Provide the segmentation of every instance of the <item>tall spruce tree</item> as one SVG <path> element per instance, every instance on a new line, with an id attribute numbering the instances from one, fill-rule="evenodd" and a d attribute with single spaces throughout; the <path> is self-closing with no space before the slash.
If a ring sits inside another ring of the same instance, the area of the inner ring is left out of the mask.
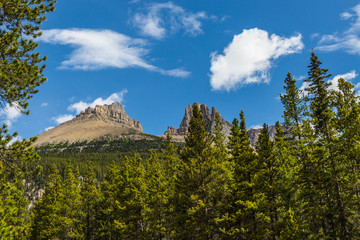
<path id="1" fill-rule="evenodd" d="M 292 77 L 290 71 L 284 81 L 285 85 L 284 86 L 285 91 L 284 95 L 280 94 L 280 98 L 284 108 L 283 119 L 284 117 L 284 127 L 285 127 L 289 137 L 292 139 L 301 139 L 301 130 L 300 128 L 305 108 L 303 104 L 303 95 L 302 90 L 298 89 L 296 85 L 296 80 Z"/>
<path id="2" fill-rule="evenodd" d="M 326 80 L 332 75 L 327 73 L 328 69 L 321 68 L 322 63 L 315 54 L 313 50 L 310 59 L 310 64 L 308 67 L 308 78 L 303 81 L 309 83 L 309 87 L 305 89 L 308 93 L 307 101 L 311 102 L 310 103 L 309 108 L 309 116 L 315 129 L 315 133 L 322 137 L 329 137 L 329 132 L 330 128 L 329 124 L 332 117 L 332 110 L 330 106 L 331 101 L 330 96 L 328 89 L 330 85 Z"/>
<path id="3" fill-rule="evenodd" d="M 64 198 L 62 204 L 63 227 L 62 231 L 66 239 L 78 239 L 83 238 L 83 232 L 80 221 L 81 219 L 81 204 L 83 200 L 80 194 L 81 189 L 80 186 L 79 174 L 77 170 L 75 172 L 73 171 L 70 163 L 69 162 L 64 172 L 63 190 Z"/>
<path id="4" fill-rule="evenodd" d="M 82 201 L 80 202 L 82 216 L 81 219 L 81 229 L 83 233 L 84 239 L 89 240 L 95 239 L 96 230 L 99 226 L 97 221 L 98 211 L 97 206 L 100 199 L 100 194 L 97 183 L 96 175 L 94 169 L 93 162 L 88 161 L 85 168 L 85 172 L 82 178 L 81 185 L 81 193 L 80 191 Z"/>
<path id="5" fill-rule="evenodd" d="M 63 212 L 64 195 L 63 187 L 63 183 L 61 177 L 57 168 L 55 164 L 54 164 L 45 186 L 45 191 L 41 199 L 37 203 L 34 208 L 32 216 L 32 223 L 30 235 L 30 239 L 36 240 L 41 239 L 63 239 L 67 237 L 64 231 L 65 227 L 64 222 Z"/>
<path id="6" fill-rule="evenodd" d="M 115 183 L 116 190 L 115 194 L 115 208 L 119 215 L 114 218 L 116 238 L 131 239 L 148 239 L 150 238 L 148 234 L 149 222 L 148 206 L 146 202 L 146 190 L 145 169 L 142 163 L 142 158 L 137 154 L 133 157 L 127 158 L 123 161 L 119 169 L 119 175 L 118 182 Z"/>
<path id="7" fill-rule="evenodd" d="M 223 216 L 222 219 L 224 223 L 223 232 L 234 239 L 259 239 L 257 225 L 257 219 L 256 212 L 258 208 L 258 199 L 255 199 L 254 176 L 256 169 L 256 155 L 253 148 L 251 147 L 249 138 L 247 132 L 244 112 L 241 110 L 240 117 L 240 126 L 238 125 L 239 121 L 235 118 L 233 122 L 233 126 L 231 132 L 231 136 L 229 139 L 230 155 L 231 153 L 230 161 L 232 162 L 233 168 L 231 191 L 232 191 L 228 213 Z"/>
<path id="8" fill-rule="evenodd" d="M 208 124 L 201 113 L 198 104 L 194 104 L 192 117 L 190 121 L 190 125 L 189 130 L 185 139 L 185 145 L 180 154 L 181 161 L 178 166 L 175 185 L 175 195 L 173 199 L 174 209 L 174 223 L 176 232 L 174 237 L 177 239 L 214 239 L 219 233 L 215 218 L 219 217 L 219 203 L 218 199 L 222 194 L 223 172 L 213 154 L 212 142 L 212 138 L 208 130 Z"/>
<path id="9" fill-rule="evenodd" d="M 171 178 L 167 176 L 158 154 L 155 152 L 151 152 L 150 155 L 145 164 L 145 174 L 144 179 L 146 179 L 146 188 L 145 205 L 146 203 L 145 215 L 147 215 L 147 221 L 148 223 L 146 236 L 150 239 L 170 239 L 171 235 L 171 228 L 169 220 L 170 215 L 169 206 L 169 200 L 171 196 L 172 191 Z"/>
<path id="10" fill-rule="evenodd" d="M 255 172 L 257 172 L 254 178 L 255 186 L 255 197 L 262 200 L 259 204 L 258 214 L 259 218 L 257 222 L 258 226 L 258 235 L 262 234 L 264 239 L 276 239 L 280 236 L 279 215 L 279 210 L 280 206 L 279 199 L 279 195 L 280 191 L 279 187 L 279 163 L 273 154 L 274 143 L 272 142 L 270 138 L 267 124 L 264 124 L 262 129 L 260 130 L 260 134 L 256 144 L 257 162 L 257 166 Z"/>

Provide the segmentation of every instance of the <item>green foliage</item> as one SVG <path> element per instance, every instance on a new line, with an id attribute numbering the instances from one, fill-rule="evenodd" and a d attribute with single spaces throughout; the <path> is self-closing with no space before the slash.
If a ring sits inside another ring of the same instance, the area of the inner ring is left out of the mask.
<path id="1" fill-rule="evenodd" d="M 1 54 L 0 65 L 0 80 L 1 84 L 0 95 L 0 100 L 4 106 L 6 104 L 15 105 L 24 111 L 28 106 L 27 100 L 31 98 L 37 91 L 37 87 L 47 79 L 43 75 L 43 71 L 46 65 L 39 66 L 39 64 L 47 58 L 43 57 L 41 58 L 39 53 L 33 51 L 39 46 L 31 39 L 41 36 L 40 25 L 46 18 L 45 13 L 54 11 L 54 6 L 55 0 L 5 0 L 0 2 L 0 27 L 0 50 Z"/>
<path id="2" fill-rule="evenodd" d="M 207 123 L 204 119 L 197 104 L 193 104 L 193 115 L 190 124 L 189 132 L 185 138 L 185 145 L 180 154 L 181 163 L 179 163 L 176 176 L 174 202 L 174 227 L 176 232 L 174 237 L 177 239 L 212 239 L 220 233 L 216 223 L 215 218 L 220 217 L 219 205 L 224 195 L 224 169 L 221 163 L 215 157 L 214 150 L 212 147 L 212 138 L 210 134 L 207 130 Z"/>
<path id="3" fill-rule="evenodd" d="M 156 139 L 143 142 L 117 140 L 112 142 L 108 140 L 69 144 L 64 143 L 37 149 L 44 159 L 31 163 L 37 156 L 31 147 L 32 139 L 8 145 L 11 138 L 4 126 L 0 135 L 0 235 L 6 239 L 263 239 L 267 240 L 300 239 L 360 239 L 360 180 L 360 102 L 352 84 L 340 78 L 337 90 L 330 91 L 326 82 L 327 70 L 320 67 L 321 63 L 312 52 L 307 80 L 310 86 L 307 90 L 309 94 L 304 100 L 289 72 L 285 81 L 285 93 L 281 98 L 284 108 L 284 126 L 276 122 L 275 138 L 271 139 L 268 126 L 264 123 L 254 149 L 250 146 L 243 110 L 240 114 L 240 120 L 234 119 L 230 137 L 226 139 L 222 133 L 223 128 L 218 114 L 213 132 L 208 132 L 208 123 L 203 117 L 197 104 L 193 105 L 193 113 L 183 149 L 179 150 L 168 135 L 165 141 Z M 28 202 L 24 195 L 24 188 L 30 193 L 36 193 L 35 184 L 45 185 L 43 194 L 32 209 L 30 228 L 27 209 Z M 42 169 L 38 176 L 35 165 L 41 163 Z M 124 144 L 135 144 L 125 149 L 118 145 Z M 79 148 L 87 149 L 80 153 Z"/>

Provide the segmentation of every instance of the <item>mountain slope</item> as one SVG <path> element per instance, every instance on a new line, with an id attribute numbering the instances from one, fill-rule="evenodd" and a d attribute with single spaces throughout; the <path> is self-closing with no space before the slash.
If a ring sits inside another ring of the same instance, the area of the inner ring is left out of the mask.
<path id="1" fill-rule="evenodd" d="M 89 107 L 83 112 L 78 115 L 73 119 L 62 124 L 39 135 L 38 136 L 38 140 L 35 144 L 35 146 L 65 142 L 73 143 L 74 142 L 89 141 L 97 139 L 101 140 L 106 138 L 115 139 L 127 138 L 135 140 L 147 138 L 143 133 L 141 124 L 127 115 L 120 103 L 114 102 L 113 104 L 100 106 L 99 104 L 94 108 Z"/>

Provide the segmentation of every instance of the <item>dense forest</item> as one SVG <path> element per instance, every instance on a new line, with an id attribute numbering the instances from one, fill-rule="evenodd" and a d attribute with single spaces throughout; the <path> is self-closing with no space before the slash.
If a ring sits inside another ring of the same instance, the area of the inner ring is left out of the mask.
<path id="1" fill-rule="evenodd" d="M 193 114 L 183 148 L 179 150 L 168 135 L 164 148 L 159 151 L 150 151 L 146 157 L 136 154 L 121 161 L 112 161 L 101 181 L 97 179 L 93 162 L 89 160 L 81 174 L 76 164 L 67 164 L 62 175 L 55 164 L 51 167 L 42 195 L 31 205 L 26 197 L 34 193 L 35 180 L 41 173 L 41 168 L 28 171 L 30 164 L 22 155 L 22 162 L 2 161 L 1 188 L 2 206 L 0 228 L 2 234 L 10 239 L 360 239 L 359 219 L 360 197 L 359 193 L 360 147 L 360 102 L 352 84 L 340 78 L 337 90 L 330 90 L 327 81 L 330 75 L 312 51 L 306 82 L 310 86 L 303 91 L 297 88 L 295 80 L 289 72 L 284 82 L 285 93 L 279 96 L 284 107 L 283 124 L 276 122 L 276 135 L 274 140 L 270 140 L 267 124 L 263 126 L 254 150 L 250 144 L 243 111 L 232 123 L 231 136 L 227 139 L 223 136 L 219 115 L 215 130 L 208 132 L 208 123 L 203 117 L 199 108 L 194 105 Z M 23 145 L 20 155 L 26 153 L 29 160 L 35 154 L 29 146 Z M 19 142 L 12 145 L 19 147 Z"/>
<path id="2" fill-rule="evenodd" d="M 255 147 L 251 147 L 246 126 L 245 115 L 241 110 L 239 118 L 234 118 L 230 137 L 226 138 L 222 132 L 222 127 L 218 115 L 215 129 L 211 133 L 198 107 L 194 106 L 189 130 L 181 149 L 177 148 L 168 136 L 162 149 L 155 149 L 145 154 L 132 151 L 133 156 L 115 156 L 116 152 L 100 155 L 110 164 L 103 168 L 101 177 L 96 172 L 100 159 L 96 153 L 88 153 L 80 165 L 75 159 L 80 156 L 73 152 L 64 152 L 60 165 L 51 153 L 44 151 L 42 160 L 32 146 L 36 137 L 10 143 L 17 133 L 9 134 L 6 124 L 0 128 L 0 239 L 220 239 L 360 239 L 360 100 L 352 84 L 340 78 L 336 90 L 330 90 L 329 74 L 316 55 L 312 51 L 306 81 L 308 87 L 304 90 L 299 89 L 295 80 L 289 72 L 284 81 L 284 93 L 279 96 L 284 107 L 282 123 L 276 121 L 276 135 L 274 140 L 269 138 L 268 127 L 265 123 Z M 1 0 L 0 5 L 1 26 L 0 31 L 0 104 L 18 107 L 23 113 L 28 114 L 28 101 L 46 79 L 43 74 L 45 57 L 34 51 L 39 45 L 32 40 L 40 35 L 40 24 L 46 19 L 44 15 L 54 10 L 55 0 Z"/>

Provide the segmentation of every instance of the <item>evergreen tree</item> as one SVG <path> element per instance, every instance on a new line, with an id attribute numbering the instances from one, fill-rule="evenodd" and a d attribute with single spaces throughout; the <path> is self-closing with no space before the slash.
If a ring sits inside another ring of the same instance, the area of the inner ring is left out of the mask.
<path id="1" fill-rule="evenodd" d="M 0 188 L 2 189 L 0 192 L 0 214 L 2 215 L 0 227 L 0 233 L 5 236 L 9 236 L 9 239 L 14 238 L 22 239 L 28 229 L 29 221 L 27 207 L 29 203 L 25 196 L 24 190 L 25 186 L 23 180 L 26 179 L 28 183 L 29 181 L 28 177 L 25 171 L 26 169 L 26 164 L 33 160 L 38 159 L 38 155 L 34 153 L 33 149 L 31 145 L 35 138 L 32 138 L 28 140 L 18 141 L 10 145 L 10 141 L 18 134 L 16 133 L 10 135 L 5 125 L 0 130 L 0 163 L 1 167 L 0 176 Z"/>
<path id="2" fill-rule="evenodd" d="M 81 214 L 81 205 L 82 201 L 80 193 L 81 189 L 80 187 L 80 183 L 78 171 L 77 170 L 74 174 L 69 163 L 65 170 L 64 175 L 64 185 L 63 190 L 64 196 L 64 200 L 62 204 L 63 228 L 62 230 L 66 239 L 78 239 L 82 237 L 82 231 L 80 222 Z"/>
<path id="3" fill-rule="evenodd" d="M 119 167 L 113 162 L 110 167 L 107 173 L 105 174 L 103 182 L 101 184 L 100 197 L 99 201 L 96 206 L 99 212 L 97 216 L 96 216 L 98 224 L 96 231 L 96 239 L 117 239 L 117 232 L 115 226 L 115 221 L 121 218 L 121 214 L 116 204 L 117 196 L 121 190 L 118 186 L 120 179 L 120 171 Z"/>
<path id="4" fill-rule="evenodd" d="M 41 0 L 37 1 L 23 0 L 5 0 L 0 2 L 0 50 L 1 54 L 0 65 L 0 103 L 1 107 L 5 107 L 13 106 L 25 113 L 30 113 L 25 109 L 29 106 L 27 101 L 37 92 L 37 87 L 46 80 L 43 75 L 44 65 L 38 66 L 46 58 L 41 58 L 39 53 L 35 52 L 35 48 L 39 45 L 30 39 L 40 36 L 40 25 L 45 19 L 45 14 L 54 10 L 54 6 L 55 0 Z M 38 158 L 30 146 L 35 141 L 35 137 L 9 145 L 11 138 L 16 136 L 16 132 L 12 135 L 7 134 L 7 128 L 4 124 L 0 131 L 0 164 L 3 168 L 0 174 L 0 185 L 2 189 L 0 193 L 0 235 L 9 239 L 20 239 L 24 237 L 28 224 L 28 216 L 26 207 L 28 203 L 24 197 L 24 186 L 23 181 L 26 175 L 24 171 L 24 165 L 29 162 Z"/>
<path id="5" fill-rule="evenodd" d="M 175 185 L 174 208 L 174 217 L 176 234 L 175 239 L 212 239 L 219 234 L 215 219 L 220 216 L 219 211 L 219 198 L 223 196 L 223 171 L 214 156 L 212 145 L 212 138 L 208 130 L 208 124 L 201 113 L 198 104 L 193 104 L 193 114 L 190 123 L 189 130 L 185 139 L 185 145 L 180 154 L 181 161 L 178 166 Z"/>
<path id="6" fill-rule="evenodd" d="M 95 175 L 94 167 L 92 162 L 88 161 L 83 178 L 81 184 L 81 193 L 80 191 L 82 201 L 80 203 L 82 215 L 81 222 L 81 227 L 84 237 L 84 239 L 89 240 L 95 239 L 96 230 L 99 226 L 97 225 L 97 221 L 96 217 L 98 216 L 98 212 L 97 205 L 99 201 L 100 197 L 100 193 L 97 184 L 96 173 Z"/>
<path id="7" fill-rule="evenodd" d="M 140 155 L 135 155 L 134 157 L 125 159 L 122 163 L 119 169 L 119 177 L 117 183 L 115 183 L 116 190 L 115 194 L 115 209 L 118 214 L 114 219 L 114 225 L 117 238 L 128 239 L 149 239 L 147 231 L 149 226 L 148 219 L 148 206 L 146 202 L 146 190 L 145 171 Z"/>
<path id="8" fill-rule="evenodd" d="M 59 172 L 55 164 L 52 168 L 45 186 L 45 191 L 43 195 L 41 200 L 38 201 L 33 210 L 31 231 L 30 235 L 30 239 L 62 239 L 66 238 L 64 231 L 65 227 L 64 223 L 63 210 L 64 197 L 63 184 Z"/>
<path id="9" fill-rule="evenodd" d="M 287 131 L 289 137 L 294 140 L 294 138 L 301 139 L 301 130 L 300 128 L 305 108 L 303 104 L 303 99 L 302 95 L 303 95 L 301 90 L 297 88 L 296 84 L 296 80 L 292 77 L 290 71 L 284 81 L 285 85 L 284 84 L 285 94 L 283 95 L 280 94 L 280 98 L 284 108 L 283 119 L 284 117 L 284 125 Z"/>
<path id="10" fill-rule="evenodd" d="M 171 178 L 167 176 L 163 166 L 157 153 L 152 151 L 150 155 L 145 164 L 146 194 L 146 199 L 145 197 L 146 205 L 146 212 L 148 225 L 147 230 L 147 239 L 170 239 L 171 233 L 171 227 L 169 223 L 170 212 L 169 209 L 169 200 L 171 196 L 173 189 L 170 189 L 174 186 L 170 185 Z"/>
<path id="11" fill-rule="evenodd" d="M 254 178 L 256 169 L 256 155 L 250 144 L 250 141 L 247 132 L 244 113 L 241 110 L 240 117 L 240 126 L 238 125 L 239 121 L 235 118 L 233 122 L 233 126 L 231 132 L 231 136 L 229 140 L 230 151 L 233 168 L 232 180 L 230 206 L 227 214 L 222 217 L 225 226 L 222 231 L 234 239 L 260 239 L 262 234 L 258 232 L 256 210 L 257 212 L 260 199 L 255 198 Z"/>
<path id="12" fill-rule="evenodd" d="M 315 129 L 315 133 L 320 135 L 320 137 L 329 137 L 329 127 L 330 121 L 332 117 L 332 110 L 330 106 L 331 99 L 330 98 L 328 89 L 331 84 L 325 81 L 332 75 L 327 73 L 328 69 L 320 68 L 322 63 L 315 54 L 312 50 L 310 61 L 310 65 L 308 67 L 308 78 L 303 81 L 309 83 L 309 87 L 305 89 L 308 93 L 307 101 L 311 101 L 309 106 L 310 110 L 309 115 L 311 118 Z"/>

